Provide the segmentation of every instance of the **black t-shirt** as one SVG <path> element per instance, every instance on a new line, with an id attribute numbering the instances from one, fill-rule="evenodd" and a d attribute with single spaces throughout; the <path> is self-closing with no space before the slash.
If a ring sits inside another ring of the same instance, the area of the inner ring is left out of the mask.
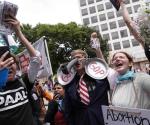
<path id="1" fill-rule="evenodd" d="M 0 120 L 0 124 L 5 125 L 34 125 L 33 120 L 32 112 L 30 104 L 28 99 L 27 92 L 26 88 L 24 87 L 20 81 L 16 79 L 15 81 L 11 82 L 7 82 L 7 83 L 5 87 L 0 89 Z"/>

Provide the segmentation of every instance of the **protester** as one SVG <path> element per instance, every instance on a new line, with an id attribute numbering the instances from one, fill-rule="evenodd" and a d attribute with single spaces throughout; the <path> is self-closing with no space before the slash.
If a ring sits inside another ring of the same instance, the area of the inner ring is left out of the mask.
<path id="1" fill-rule="evenodd" d="M 75 68 L 77 72 L 75 76 L 71 82 L 67 85 L 65 87 L 65 113 L 67 121 L 69 125 L 104 125 L 103 117 L 102 112 L 101 105 L 108 105 L 108 97 L 107 92 L 109 89 L 109 83 L 107 79 L 108 78 L 105 78 L 101 80 L 97 80 L 89 76 L 85 73 L 84 64 L 84 60 L 87 59 L 88 56 L 86 52 L 82 50 L 78 49 L 79 50 L 74 50 L 71 52 L 71 56 L 73 59 L 76 58 L 78 59 L 78 63 L 75 66 Z M 98 50 L 97 49 L 100 47 L 94 49 Z"/>
<path id="2" fill-rule="evenodd" d="M 17 61 L 15 57 L 13 56 L 8 58 L 4 58 L 7 56 L 8 52 L 7 52 L 1 56 L 0 59 L 0 72 L 4 70 L 2 69 L 8 69 L 8 75 L 6 84 L 3 84 L 3 86 L 0 86 L 0 111 L 0 123 L 4 125 L 34 125 L 34 121 L 33 120 L 31 107 L 28 99 L 27 90 L 20 80 L 17 78 L 16 77 L 17 65 Z M 41 60 L 39 52 L 36 51 L 31 44 L 25 37 L 21 31 L 20 24 L 20 22 L 14 17 L 11 16 L 11 15 L 4 21 L 9 24 L 13 27 L 13 29 L 17 37 L 18 37 L 20 42 L 25 46 L 28 51 L 30 55 L 30 63 L 28 71 L 28 76 L 30 83 L 33 83 L 40 68 L 40 64 Z M 3 76 L 1 74 L 0 77 L 0 81 L 1 81 Z"/>
<path id="3" fill-rule="evenodd" d="M 149 6 L 148 5 L 146 10 L 146 8 L 141 8 L 139 11 L 140 14 L 137 15 L 139 16 L 136 21 L 136 22 L 132 20 L 131 19 L 128 12 L 127 8 L 125 7 L 124 0 L 119 0 L 120 2 L 120 4 L 122 8 L 122 12 L 123 18 L 128 27 L 130 31 L 133 35 L 136 40 L 142 45 L 145 51 L 145 54 L 149 61 L 150 61 L 150 50 L 149 52 L 150 48 L 150 29 L 149 31 L 150 27 L 150 21 L 149 17 L 150 18 L 149 12 L 150 10 L 149 11 L 150 2 L 149 4 L 148 2 Z M 141 29 L 144 28 L 146 29 Z"/>
<path id="4" fill-rule="evenodd" d="M 51 94 L 48 90 L 44 89 L 42 85 L 40 85 L 40 83 L 37 79 L 35 82 L 35 86 L 34 84 L 33 88 L 30 93 L 31 95 L 30 101 L 32 109 L 33 116 L 35 121 L 36 125 L 41 125 L 43 124 L 46 113 L 46 109 L 45 104 L 43 99 L 45 98 L 46 100 L 51 101 L 53 98 L 52 92 Z"/>
<path id="5" fill-rule="evenodd" d="M 125 52 L 118 52 L 113 55 L 112 61 L 114 68 L 118 73 L 118 76 L 116 80 L 116 84 L 117 84 L 113 92 L 112 97 L 112 105 L 117 106 L 132 108 L 139 108 L 146 109 L 150 109 L 150 77 L 148 74 L 140 72 L 135 72 L 131 70 L 133 62 L 132 57 L 128 54 Z"/>
<path id="6" fill-rule="evenodd" d="M 67 124 L 64 117 L 64 89 L 62 85 L 57 82 L 56 82 L 54 86 L 54 98 L 53 100 L 49 102 L 48 108 L 45 118 L 45 125 L 67 125 Z"/>

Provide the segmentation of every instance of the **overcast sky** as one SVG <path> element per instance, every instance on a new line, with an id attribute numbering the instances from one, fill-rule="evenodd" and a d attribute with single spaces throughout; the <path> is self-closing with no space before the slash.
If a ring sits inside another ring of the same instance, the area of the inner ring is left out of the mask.
<path id="1" fill-rule="evenodd" d="M 81 24 L 80 12 L 79 9 L 78 0 L 5 0 L 18 5 L 19 7 L 18 14 L 17 12 L 17 17 L 20 21 L 22 23 L 28 23 L 34 26 L 38 23 L 55 24 L 60 23 L 64 23 L 64 24 L 68 23 L 72 21 L 76 22 L 77 24 Z"/>

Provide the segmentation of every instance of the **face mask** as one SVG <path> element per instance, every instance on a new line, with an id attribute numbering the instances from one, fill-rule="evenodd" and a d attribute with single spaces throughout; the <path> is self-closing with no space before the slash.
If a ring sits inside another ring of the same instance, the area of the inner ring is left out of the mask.
<path id="1" fill-rule="evenodd" d="M 6 68 L 2 69 L 0 71 L 0 88 L 6 86 L 6 83 L 8 79 L 8 74 L 9 70 Z"/>

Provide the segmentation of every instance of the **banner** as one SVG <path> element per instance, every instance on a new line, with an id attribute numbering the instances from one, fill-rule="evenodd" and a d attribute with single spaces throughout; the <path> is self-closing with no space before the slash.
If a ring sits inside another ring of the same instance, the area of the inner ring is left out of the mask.
<path id="1" fill-rule="evenodd" d="M 41 54 L 42 61 L 41 64 L 40 71 L 38 73 L 37 77 L 39 78 L 48 77 L 53 74 L 50 60 L 49 55 L 47 53 L 45 43 L 46 45 L 45 39 L 44 41 L 44 37 L 41 38 L 33 44 L 34 48 L 40 52 Z M 17 55 L 19 59 L 20 66 L 23 73 L 27 72 L 29 64 L 29 54 L 27 50 L 24 50 L 24 51 L 20 53 Z"/>
<path id="2" fill-rule="evenodd" d="M 118 11 L 120 7 L 120 3 L 119 0 L 110 0 L 110 1 L 116 9 Z"/>
<path id="3" fill-rule="evenodd" d="M 102 106 L 103 115 L 104 119 L 105 125 L 150 125 L 150 110 L 143 109 L 127 108 L 120 107 L 116 107 L 110 106 L 112 107 L 106 106 Z"/>

